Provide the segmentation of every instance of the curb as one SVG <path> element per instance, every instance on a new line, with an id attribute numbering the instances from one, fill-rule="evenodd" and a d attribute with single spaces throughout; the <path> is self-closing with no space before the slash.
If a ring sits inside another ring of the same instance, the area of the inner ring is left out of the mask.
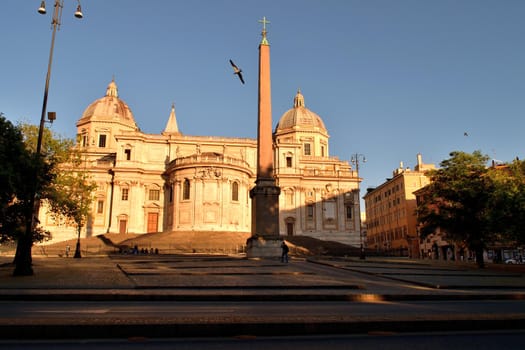
<path id="1" fill-rule="evenodd" d="M 245 323 L 204 321 L 200 323 L 181 323 L 168 321 L 161 323 L 150 323 L 138 321 L 131 323 L 126 323 L 121 320 L 112 324 L 21 324 L 0 325 L 0 339 L 71 339 L 146 338 L 230 337 L 263 336 L 287 336 L 341 334 L 406 333 L 421 332 L 450 331 L 512 330 L 524 330 L 525 319 L 506 319 L 484 320 L 460 319 L 441 320 L 402 320 L 370 321 L 364 320 L 342 321 L 330 321 L 324 322 L 306 320 L 301 322 L 273 322 Z"/>

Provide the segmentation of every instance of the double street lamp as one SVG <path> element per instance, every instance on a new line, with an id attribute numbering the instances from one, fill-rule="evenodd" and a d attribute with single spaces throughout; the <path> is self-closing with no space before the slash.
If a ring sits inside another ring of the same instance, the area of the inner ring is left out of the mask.
<path id="1" fill-rule="evenodd" d="M 51 72 L 56 31 L 60 28 L 63 5 L 64 0 L 55 0 L 52 20 L 51 24 L 52 28 L 52 38 L 47 71 L 41 116 L 38 136 L 36 153 L 40 157 L 42 144 L 43 132 L 46 120 L 45 116 L 47 107 L 47 102 L 49 87 Z M 80 19 L 84 17 L 82 15 L 80 1 L 78 0 L 77 8 L 74 14 L 75 17 Z M 47 13 L 45 1 L 42 1 L 40 7 L 38 8 L 38 12 L 43 15 Z M 56 115 L 55 113 L 50 113 L 48 118 L 51 123 L 55 119 Z"/>
<path id="2" fill-rule="evenodd" d="M 364 155 L 356 153 L 351 156 L 351 162 L 354 166 L 355 165 L 357 176 L 359 176 L 359 163 L 361 162 L 365 163 L 366 159 Z M 366 257 L 365 249 L 363 240 L 363 236 L 361 224 L 359 225 L 360 245 L 360 259 L 364 260 Z M 359 222 L 361 223 L 361 218 L 359 218 Z M 360 211 L 359 209 L 359 213 L 360 215 Z"/>
<path id="3" fill-rule="evenodd" d="M 40 168 L 36 166 L 29 202 L 29 209 L 26 218 L 27 220 L 25 233 L 19 238 L 15 260 L 15 265 L 14 275 L 33 275 L 32 264 L 31 250 L 33 239 L 33 232 L 36 226 L 40 205 L 38 192 L 39 188 L 38 180 Z M 63 5 L 64 0 L 55 0 L 52 20 L 51 25 L 53 30 L 45 87 L 41 116 L 40 120 L 36 150 L 37 164 L 41 164 L 41 152 L 43 135 L 46 119 L 47 100 L 49 87 L 56 30 L 60 27 L 60 23 Z M 41 14 L 46 14 L 46 4 L 43 0 L 37 11 Z M 79 0 L 76 12 L 74 14 L 78 19 L 83 17 Z M 56 113 L 50 112 L 48 116 L 49 121 L 52 122 L 56 119 Z"/>
<path id="4" fill-rule="evenodd" d="M 48 65 L 45 86 L 41 115 L 37 142 L 36 153 L 37 157 L 41 157 L 41 152 L 43 135 L 46 119 L 47 102 L 51 73 L 55 39 L 56 35 L 56 31 L 60 29 L 62 12 L 64 0 L 54 0 L 54 9 L 51 23 L 52 31 L 52 37 L 50 49 Z M 36 198 L 36 186 L 35 188 L 35 193 L 33 197 L 33 205 L 34 209 L 32 227 L 34 229 L 34 221 L 37 216 L 38 218 L 39 206 L 39 202 Z M 78 4 L 74 16 L 79 19 L 83 18 L 83 14 L 81 10 L 80 0 L 77 0 Z M 37 11 L 43 15 L 47 14 L 45 1 L 41 1 L 41 4 Z M 52 123 L 56 118 L 56 112 L 48 112 L 48 120 Z M 78 253 L 78 257 L 80 257 L 79 252 Z M 78 244 L 77 249 L 78 251 Z"/>
<path id="5" fill-rule="evenodd" d="M 365 163 L 366 161 L 366 157 L 362 154 L 361 154 L 356 153 L 351 156 L 351 162 L 356 168 L 356 172 L 359 177 L 359 163 L 361 162 Z"/>

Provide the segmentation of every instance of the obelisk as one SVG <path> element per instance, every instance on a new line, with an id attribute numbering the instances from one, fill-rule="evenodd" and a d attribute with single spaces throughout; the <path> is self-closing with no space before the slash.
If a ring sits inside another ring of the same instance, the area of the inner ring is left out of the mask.
<path id="1" fill-rule="evenodd" d="M 259 73 L 258 116 L 258 130 L 257 177 L 255 183 L 255 187 L 251 189 L 250 194 L 252 201 L 252 219 L 251 236 L 247 241 L 247 257 L 252 258 L 279 257 L 281 253 L 281 246 L 282 240 L 279 234 L 279 200 L 280 188 L 276 185 L 274 175 L 271 100 L 270 55 L 270 47 L 266 35 L 266 26 L 268 22 L 264 16 L 260 21 L 263 25 L 262 38 L 259 48 Z"/>

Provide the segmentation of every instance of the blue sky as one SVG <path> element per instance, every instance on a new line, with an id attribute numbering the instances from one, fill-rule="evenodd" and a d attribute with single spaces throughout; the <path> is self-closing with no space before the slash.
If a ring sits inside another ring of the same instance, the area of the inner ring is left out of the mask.
<path id="1" fill-rule="evenodd" d="M 188 135 L 256 137 L 258 53 L 262 16 L 269 18 L 268 37 L 271 47 L 273 125 L 291 107 L 296 90 L 301 88 L 307 107 L 321 116 L 330 134 L 330 155 L 349 160 L 354 153 L 366 155 L 367 162 L 359 164 L 364 188 L 380 185 L 402 161 L 407 166 L 414 167 L 417 153 L 422 153 L 423 162 L 439 164 L 454 149 L 470 152 L 478 149 L 496 160 L 509 161 L 518 156 L 524 159 L 525 103 L 525 0 L 232 0 L 82 0 L 83 20 L 72 17 L 78 2 L 65 0 L 60 30 L 57 34 L 47 110 L 57 112 L 57 120 L 50 128 L 63 136 L 75 137 L 75 124 L 89 104 L 104 95 L 108 84 L 114 75 L 122 99 L 129 105 L 140 128 L 146 133 L 160 133 L 164 128 L 174 101 L 180 130 Z M 47 0 L 48 15 L 36 13 L 41 0 L 2 0 L 0 46 L 0 111 L 10 120 L 39 124 L 51 36 L 52 0 Z M 230 57 L 243 69 L 246 85 L 241 85 L 228 64 Z"/>

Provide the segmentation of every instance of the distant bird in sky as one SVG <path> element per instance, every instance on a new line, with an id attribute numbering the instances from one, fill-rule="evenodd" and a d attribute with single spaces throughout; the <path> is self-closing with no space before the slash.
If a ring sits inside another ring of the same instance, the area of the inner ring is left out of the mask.
<path id="1" fill-rule="evenodd" d="M 464 132 L 464 136 L 469 136 L 467 132 Z"/>
<path id="2" fill-rule="evenodd" d="M 230 59 L 229 61 L 232 66 L 234 70 L 234 74 L 238 75 L 239 78 L 243 85 L 245 83 L 242 74 L 242 70 L 236 66 L 234 62 Z"/>

